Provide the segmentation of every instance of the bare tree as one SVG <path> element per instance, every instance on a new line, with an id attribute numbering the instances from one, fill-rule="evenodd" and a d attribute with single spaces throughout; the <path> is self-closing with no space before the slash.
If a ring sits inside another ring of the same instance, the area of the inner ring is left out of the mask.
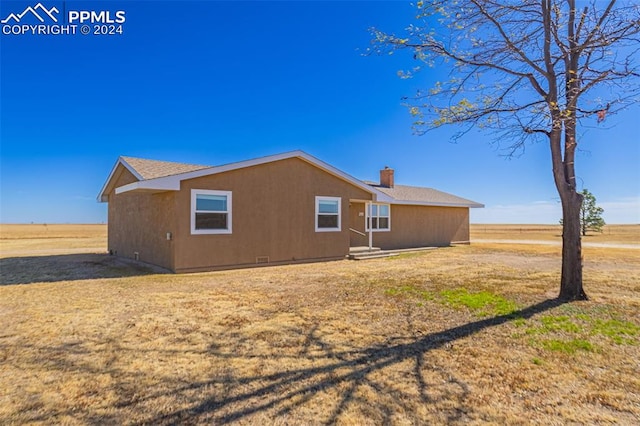
<path id="1" fill-rule="evenodd" d="M 519 153 L 531 138 L 543 138 L 549 143 L 554 181 L 561 200 L 563 215 L 562 271 L 559 298 L 567 300 L 588 299 L 583 289 L 580 225 L 580 209 L 583 197 L 576 189 L 575 155 L 577 144 L 577 127 L 581 120 L 603 121 L 606 117 L 636 102 L 640 89 L 637 59 L 640 48 L 640 6 L 639 2 L 593 1 L 578 8 L 575 0 L 472 0 L 456 1 L 427 0 L 417 2 L 417 23 L 409 26 L 402 37 L 373 29 L 375 51 L 409 50 L 420 66 L 398 73 L 403 77 L 410 77 L 423 66 L 448 67 L 450 78 L 425 91 L 418 91 L 415 96 L 404 98 L 415 121 L 415 130 L 420 133 L 448 124 L 460 125 L 462 130 L 453 137 L 458 138 L 475 126 L 493 131 L 499 144 L 507 142 L 507 155 Z"/>

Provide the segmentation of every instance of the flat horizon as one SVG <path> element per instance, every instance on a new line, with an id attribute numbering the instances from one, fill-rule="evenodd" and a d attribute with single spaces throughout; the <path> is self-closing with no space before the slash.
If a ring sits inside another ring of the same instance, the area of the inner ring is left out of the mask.
<path id="1" fill-rule="evenodd" d="M 95 222 L 28 222 L 30 223 L 22 222 L 0 222 L 0 225 L 107 225 L 107 222 L 93 223 Z M 551 223 L 470 223 L 470 226 L 556 226 L 560 227 L 563 225 Z M 640 223 L 608 223 L 604 226 L 640 226 Z"/>

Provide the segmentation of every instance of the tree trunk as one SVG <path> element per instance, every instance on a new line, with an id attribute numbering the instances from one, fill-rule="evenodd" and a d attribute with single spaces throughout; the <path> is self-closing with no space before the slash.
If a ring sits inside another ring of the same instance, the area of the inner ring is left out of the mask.
<path id="1" fill-rule="evenodd" d="M 589 300 L 583 289 L 582 280 L 582 266 L 580 209 L 582 204 L 582 195 L 572 190 L 567 189 L 560 193 L 562 202 L 563 216 L 563 236 L 561 285 L 559 298 L 565 300 Z"/>
<path id="2" fill-rule="evenodd" d="M 564 59 L 564 65 L 566 109 L 562 111 L 557 108 L 557 99 L 559 92 L 556 86 L 549 86 L 554 90 L 551 98 L 552 106 L 552 131 L 550 135 L 553 167 L 555 183 L 561 199 L 563 211 L 563 241 L 561 287 L 559 298 L 566 300 L 587 300 L 587 296 L 583 290 L 582 269 L 581 234 L 582 230 L 581 211 L 584 196 L 576 191 L 575 152 L 577 146 L 576 133 L 576 114 L 578 98 L 580 96 L 579 59 L 582 51 L 578 48 L 578 40 L 576 28 L 576 9 L 575 0 L 568 0 L 569 10 L 569 16 L 567 26 L 567 37 L 569 44 L 568 55 Z M 547 58 L 547 71 L 556 78 L 557 74 L 553 73 L 553 67 Z M 561 129 L 564 129 L 564 156 L 561 149 Z M 547 7 L 542 7 L 547 13 L 551 13 L 551 1 Z M 550 54 L 545 50 L 546 56 Z M 550 37 L 547 33 L 546 38 Z"/>

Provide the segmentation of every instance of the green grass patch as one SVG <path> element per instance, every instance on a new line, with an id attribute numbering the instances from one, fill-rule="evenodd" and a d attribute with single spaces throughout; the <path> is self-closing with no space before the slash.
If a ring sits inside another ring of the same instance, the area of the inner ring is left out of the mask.
<path id="1" fill-rule="evenodd" d="M 527 322 L 524 318 L 520 317 L 517 317 L 512 321 L 513 325 L 517 327 L 521 327 L 525 325 Z"/>
<path id="2" fill-rule="evenodd" d="M 535 357 L 531 360 L 533 364 L 538 365 L 543 365 L 544 363 L 544 361 L 542 359 Z"/>
<path id="3" fill-rule="evenodd" d="M 465 307 L 477 313 L 482 316 L 493 315 L 506 315 L 514 313 L 518 308 L 515 302 L 511 301 L 493 293 L 485 291 L 476 292 L 472 293 L 463 288 L 451 290 L 442 290 L 439 294 L 447 305 L 457 308 Z"/>
<path id="4" fill-rule="evenodd" d="M 532 327 L 527 330 L 527 334 L 543 334 L 555 332 L 559 332 L 578 333 L 582 330 L 580 326 L 571 321 L 570 317 L 565 315 L 557 316 L 550 315 L 540 318 L 541 325 L 537 327 Z"/>
<path id="5" fill-rule="evenodd" d="M 608 320 L 595 320 L 593 323 L 592 333 L 609 337 L 617 344 L 637 344 L 637 339 L 635 338 L 640 332 L 640 326 L 628 321 L 625 321 L 614 319 Z"/>
<path id="6" fill-rule="evenodd" d="M 534 325 L 525 330 L 526 335 L 540 335 L 551 334 L 548 339 L 531 338 L 529 343 L 533 346 L 541 346 L 547 350 L 572 354 L 579 350 L 586 351 L 595 351 L 595 346 L 588 340 L 589 336 L 599 335 L 607 337 L 617 344 L 623 344 L 634 345 L 638 344 L 638 335 L 640 335 L 640 327 L 632 322 L 618 319 L 597 319 L 586 313 L 573 312 L 569 315 L 546 315 L 535 320 Z M 523 337 L 517 334 L 513 337 Z"/>
<path id="7" fill-rule="evenodd" d="M 593 345 L 589 341 L 582 339 L 561 340 L 559 339 L 550 339 L 541 341 L 542 347 L 547 350 L 552 351 L 563 352 L 569 354 L 573 354 L 579 350 L 584 351 L 593 351 L 594 349 Z"/>

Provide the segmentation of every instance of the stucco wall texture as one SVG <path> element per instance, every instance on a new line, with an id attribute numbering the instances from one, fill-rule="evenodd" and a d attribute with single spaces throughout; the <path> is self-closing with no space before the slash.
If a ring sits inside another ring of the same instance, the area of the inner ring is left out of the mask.
<path id="1" fill-rule="evenodd" d="M 121 165 L 117 169 L 108 199 L 108 248 L 112 253 L 161 266 L 176 272 L 185 272 L 253 266 L 259 265 L 267 259 L 269 264 L 275 264 L 340 259 L 348 254 L 350 245 L 368 245 L 368 240 L 350 231 L 350 227 L 364 232 L 364 218 L 357 214 L 364 211 L 364 200 L 371 200 L 371 194 L 298 158 L 290 158 L 264 164 L 182 181 L 180 190 L 155 193 L 136 192 L 115 194 L 115 188 L 137 181 L 135 177 Z M 424 246 L 443 246 L 455 241 L 469 241 L 469 208 L 461 208 L 391 205 L 391 231 L 374 233 L 374 245 L 385 249 L 406 248 Z M 232 191 L 232 234 L 191 234 L 191 189 Z M 315 232 L 315 200 L 316 196 L 340 197 L 342 222 L 340 232 Z"/>
<path id="2" fill-rule="evenodd" d="M 391 205 L 390 210 L 390 231 L 373 231 L 373 246 L 386 250 L 425 247 L 438 247 L 447 246 L 454 242 L 469 242 L 469 208 L 463 207 L 448 207 L 401 205 Z M 350 210 L 350 226 L 365 234 L 365 204 L 352 202 Z M 368 235 L 364 236 L 351 232 L 351 246 L 368 246 L 369 242 Z"/>

